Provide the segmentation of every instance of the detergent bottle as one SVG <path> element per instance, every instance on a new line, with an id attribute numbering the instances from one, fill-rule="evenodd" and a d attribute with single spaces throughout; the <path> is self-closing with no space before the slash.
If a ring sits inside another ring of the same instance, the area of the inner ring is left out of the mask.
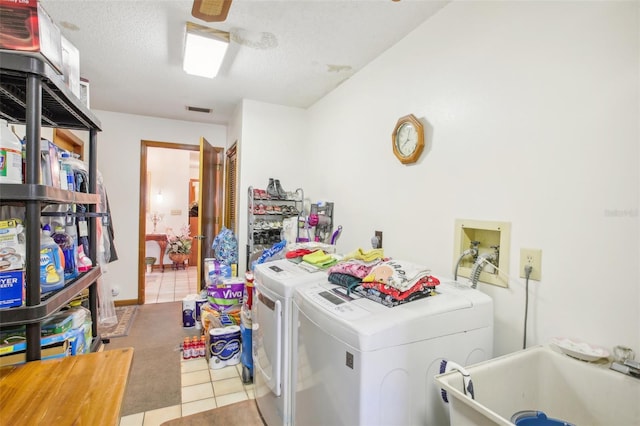
<path id="1" fill-rule="evenodd" d="M 64 279 L 67 281 L 76 278 L 79 274 L 77 264 L 77 259 L 78 253 L 76 248 L 76 244 L 72 236 L 64 230 L 61 226 L 57 226 L 54 233 L 51 236 L 55 242 L 62 250 L 64 258 Z"/>
<path id="2" fill-rule="evenodd" d="M 65 283 L 64 276 L 63 256 L 61 256 L 61 250 L 52 237 L 49 225 L 45 225 L 41 233 L 40 256 L 40 278 L 41 292 L 45 293 L 57 290 L 63 287 Z"/>

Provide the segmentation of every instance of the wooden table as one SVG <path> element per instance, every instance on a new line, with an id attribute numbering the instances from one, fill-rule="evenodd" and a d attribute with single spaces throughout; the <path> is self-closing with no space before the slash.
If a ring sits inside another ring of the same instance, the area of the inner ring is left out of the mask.
<path id="1" fill-rule="evenodd" d="M 167 234 L 145 234 L 145 241 L 156 241 L 160 247 L 160 255 L 159 262 L 161 266 L 163 273 L 164 271 L 164 264 L 163 259 L 164 261 L 165 252 L 168 240 L 167 239 Z"/>
<path id="2" fill-rule="evenodd" d="M 119 425 L 120 411 L 133 357 L 133 348 L 123 348 L 100 352 L 42 361 L 34 361 L 24 364 L 0 368 L 0 425 L 32 425 Z"/>

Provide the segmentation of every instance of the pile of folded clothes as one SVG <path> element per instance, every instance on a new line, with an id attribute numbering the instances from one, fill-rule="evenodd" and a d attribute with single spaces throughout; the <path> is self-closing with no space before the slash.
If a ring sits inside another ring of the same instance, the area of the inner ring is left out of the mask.
<path id="1" fill-rule="evenodd" d="M 364 256 L 358 258 L 351 257 L 338 263 L 329 269 L 329 281 L 346 288 L 348 293 L 354 293 L 378 302 L 389 307 L 397 306 L 415 300 L 434 295 L 436 286 L 441 282 L 433 276 L 427 268 L 404 261 L 389 259 L 376 259 L 367 261 L 363 260 Z"/>

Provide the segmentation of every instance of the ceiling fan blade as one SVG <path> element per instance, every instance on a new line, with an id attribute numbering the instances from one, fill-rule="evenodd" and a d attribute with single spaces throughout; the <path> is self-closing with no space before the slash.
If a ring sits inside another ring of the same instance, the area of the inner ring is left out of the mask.
<path id="1" fill-rule="evenodd" d="M 224 21 L 227 17 L 232 0 L 194 0 L 192 11 L 193 16 L 207 22 L 219 22 Z"/>

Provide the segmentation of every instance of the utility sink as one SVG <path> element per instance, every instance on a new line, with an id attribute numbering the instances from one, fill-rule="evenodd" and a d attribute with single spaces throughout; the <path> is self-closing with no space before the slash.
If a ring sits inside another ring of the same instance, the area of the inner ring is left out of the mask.
<path id="1" fill-rule="evenodd" d="M 551 419 L 558 419 L 578 426 L 599 425 L 640 425 L 640 379 L 635 378 L 609 369 L 609 362 L 593 363 L 573 358 L 548 346 L 537 346 L 470 366 L 465 369 L 470 373 L 473 384 L 475 400 L 464 394 L 462 375 L 456 370 L 435 377 L 436 385 L 446 391 L 450 407 L 450 425 L 513 425 L 510 420 L 515 413 L 526 411 L 542 411 Z"/>

